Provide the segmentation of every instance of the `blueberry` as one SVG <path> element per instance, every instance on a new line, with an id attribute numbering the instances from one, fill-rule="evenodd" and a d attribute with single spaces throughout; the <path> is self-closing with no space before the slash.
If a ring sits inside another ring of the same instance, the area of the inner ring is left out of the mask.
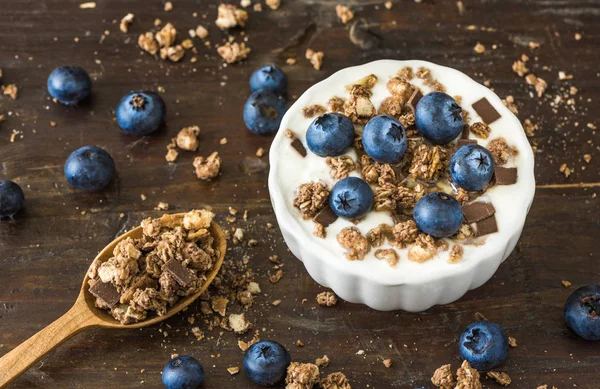
<path id="1" fill-rule="evenodd" d="M 422 197 L 417 203 L 412 214 L 419 229 L 425 233 L 437 238 L 441 238 L 450 236 L 457 232 L 461 226 L 463 217 L 461 205 L 457 200 L 445 193 L 441 192 L 432 192 Z"/>
<path id="2" fill-rule="evenodd" d="M 481 371 L 488 371 L 500 365 L 506 358 L 508 351 L 508 337 L 503 328 L 498 324 L 489 321 L 483 320 L 472 323 L 468 326 L 461 336 L 459 343 L 459 351 L 463 359 L 467 360 L 472 367 Z"/>
<path id="3" fill-rule="evenodd" d="M 249 347 L 245 354 L 243 364 L 245 372 L 249 379 L 260 385 L 267 386 L 273 386 L 283 381 L 286 376 L 287 369 L 291 362 L 291 358 L 289 352 L 279 343 L 272 341 L 260 341 Z"/>
<path id="4" fill-rule="evenodd" d="M 600 284 L 593 284 L 581 287 L 571 294 L 566 303 L 564 313 L 567 324 L 572 331 L 582 338 L 588 340 L 600 340 Z"/>
<path id="5" fill-rule="evenodd" d="M 463 124 L 462 109 L 452 97 L 442 92 L 432 92 L 420 99 L 416 107 L 415 116 L 415 122 L 418 130 L 424 137 L 433 143 L 439 145 L 446 144 L 453 140 L 462 132 Z"/>
<path id="6" fill-rule="evenodd" d="M 245 103 L 243 114 L 244 121 L 248 129 L 255 134 L 264 135 L 271 135 L 277 132 L 282 119 L 286 111 L 286 101 L 282 96 L 268 90 L 259 90 L 252 93 Z"/>
<path id="7" fill-rule="evenodd" d="M 331 156 L 337 156 L 346 152 L 351 146 L 354 140 L 355 135 L 354 130 L 354 126 L 351 120 L 342 114 L 336 113 L 325 113 L 314 120 L 309 127 L 306 134 L 306 139 L 308 147 L 312 152 L 322 157 Z"/>
<path id="8" fill-rule="evenodd" d="M 83 68 L 75 66 L 64 66 L 54 69 L 48 77 L 47 84 L 48 91 L 52 97 L 56 99 L 61 103 L 67 105 L 71 105 L 76 104 L 89 96 L 91 92 L 92 82 L 88 74 Z"/>
<path id="9" fill-rule="evenodd" d="M 369 120 L 364 128 L 362 136 L 362 143 L 366 153 L 374 160 L 381 163 L 395 163 L 401 160 L 407 149 L 407 142 L 406 131 L 400 122 L 391 116 L 387 115 L 378 115 Z"/>
<path id="10" fill-rule="evenodd" d="M 119 126 L 125 132 L 131 135 L 138 136 L 147 135 L 158 130 L 163 122 L 166 112 L 166 106 L 161 96 L 155 92 L 147 91 L 139 91 L 137 92 L 130 92 L 121 99 L 117 108 L 116 115 Z"/>
<path id="11" fill-rule="evenodd" d="M 490 152 L 485 148 L 481 146 L 473 144 L 468 144 L 459 148 L 453 155 L 450 162 L 449 170 L 452 181 L 462 188 L 468 191 L 479 191 L 484 189 L 491 179 L 494 172 L 494 159 Z"/>
<path id="12" fill-rule="evenodd" d="M 338 216 L 351 219 L 356 219 L 360 218 L 370 211 L 373 204 L 373 192 L 368 183 L 361 179 L 356 177 L 347 177 L 337 182 L 332 189 L 330 196 L 330 206 Z"/>
<path id="13" fill-rule="evenodd" d="M 13 218 L 11 217 L 22 209 L 24 204 L 24 194 L 22 190 L 19 185 L 14 182 L 10 180 L 0 180 L 0 218 L 7 217 Z"/>
<path id="14" fill-rule="evenodd" d="M 281 69 L 274 65 L 267 65 L 256 70 L 252 75 L 250 79 L 250 86 L 252 91 L 254 92 L 261 89 L 265 89 L 285 96 L 287 89 L 287 77 Z"/>
<path id="15" fill-rule="evenodd" d="M 115 171 L 115 165 L 113 160 L 109 153 L 97 146 L 86 146 L 78 149 L 71 153 L 65 162 L 64 171 L 65 176 L 70 185 L 78 189 L 90 191 L 96 191 L 105 187 L 110 183 Z"/>
<path id="16" fill-rule="evenodd" d="M 204 381 L 205 374 L 202 364 L 194 358 L 190 356 L 179 356 L 170 360 L 165 366 L 163 370 L 162 379 L 163 384 L 166 389 L 197 389 L 201 387 Z"/>

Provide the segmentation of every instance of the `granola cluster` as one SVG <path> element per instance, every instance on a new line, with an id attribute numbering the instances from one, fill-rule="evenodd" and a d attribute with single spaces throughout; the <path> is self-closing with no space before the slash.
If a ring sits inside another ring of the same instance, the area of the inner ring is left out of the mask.
<path id="1" fill-rule="evenodd" d="M 213 248 L 214 239 L 208 230 L 215 214 L 205 210 L 195 210 L 183 215 L 168 215 L 155 219 L 149 218 L 142 221 L 143 236 L 138 239 L 127 238 L 119 242 L 113 252 L 113 256 L 105 261 L 96 258 L 88 271 L 90 291 L 96 298 L 96 306 L 109 311 L 113 317 L 123 324 L 135 323 L 146 319 L 150 311 L 160 316 L 166 314 L 169 308 L 181 298 L 196 293 L 206 280 L 206 273 L 211 270 L 219 255 L 219 251 Z"/>
<path id="2" fill-rule="evenodd" d="M 330 189 L 322 182 L 312 182 L 310 183 L 304 184 L 299 187 L 295 198 L 293 204 L 298 208 L 303 219 L 309 219 L 315 216 L 327 203 L 330 193 Z"/>
<path id="3" fill-rule="evenodd" d="M 173 24 L 167 22 L 157 33 L 148 32 L 141 34 L 138 38 L 138 44 L 141 49 L 152 55 L 159 55 L 162 60 L 169 60 L 173 62 L 179 62 L 185 55 L 186 49 L 193 49 L 193 42 L 189 39 L 184 40 L 180 44 L 176 44 L 177 31 Z M 133 21 L 133 15 L 128 15 L 121 21 L 121 30 L 126 32 L 129 24 Z"/>
<path id="4" fill-rule="evenodd" d="M 326 355 L 321 358 L 316 358 L 316 364 L 292 362 L 287 370 L 287 375 L 285 381 L 286 384 L 285 389 L 311 389 L 317 387 L 324 389 L 351 389 L 350 383 L 346 376 L 340 372 L 334 372 L 322 378 L 319 370 L 319 366 L 326 367 L 329 363 L 329 359 Z"/>
<path id="5" fill-rule="evenodd" d="M 457 371 L 455 378 L 450 364 L 444 365 L 437 369 L 432 376 L 431 381 L 435 386 L 441 389 L 482 389 L 482 385 L 480 379 L 480 375 L 477 370 L 471 367 L 469 363 L 465 360 Z"/>

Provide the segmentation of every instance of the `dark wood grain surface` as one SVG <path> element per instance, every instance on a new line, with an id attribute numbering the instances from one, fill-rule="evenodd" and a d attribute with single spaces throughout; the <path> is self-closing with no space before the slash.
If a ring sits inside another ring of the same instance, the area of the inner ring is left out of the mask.
<path id="1" fill-rule="evenodd" d="M 12 222 L 0 222 L 0 356 L 64 313 L 74 300 L 89 262 L 107 243 L 148 216 L 160 215 L 152 209 L 162 200 L 178 212 L 205 206 L 213 206 L 223 224 L 229 206 L 249 211 L 249 220 L 232 223 L 260 242 L 256 248 L 236 246 L 227 255 L 235 260 L 248 255 L 264 294 L 247 314 L 263 337 L 278 340 L 289 348 L 295 361 L 312 361 L 326 353 L 333 360 L 325 372 L 344 371 L 355 388 L 395 388 L 432 387 L 428 380 L 435 369 L 446 362 L 458 367 L 457 339 L 477 311 L 502 324 L 519 342 L 501 369 L 513 376 L 512 388 L 535 388 L 539 385 L 593 389 L 600 388 L 600 344 L 580 340 L 564 326 L 562 305 L 575 286 L 600 281 L 599 214 L 598 134 L 586 124 L 599 125 L 600 0 L 463 0 L 466 10 L 461 16 L 453 0 L 394 1 L 392 10 L 385 9 L 382 1 L 347 1 L 378 39 L 380 46 L 363 51 L 348 39 L 348 30 L 335 16 L 336 1 L 285 0 L 278 11 L 251 12 L 245 32 L 252 52 L 246 62 L 225 67 L 215 51 L 196 40 L 198 62 L 190 63 L 190 52 L 181 63 L 171 64 L 140 52 L 136 36 L 152 28 L 155 17 L 173 23 L 183 37 L 200 23 L 208 27 L 213 46 L 227 37 L 214 26 L 218 1 L 173 1 L 175 10 L 166 13 L 161 0 L 98 0 L 96 9 L 79 9 L 80 0 L 2 0 L 0 7 L 0 63 L 4 84 L 17 83 L 19 98 L 0 97 L 0 112 L 8 117 L 0 126 L 0 177 L 16 180 L 26 192 L 26 209 Z M 341 68 L 383 58 L 428 60 L 457 68 L 481 82 L 488 80 L 500 97 L 515 96 L 521 120 L 530 118 L 541 126 L 535 137 L 537 194 L 518 246 L 487 285 L 469 293 L 456 303 L 417 314 L 376 312 L 362 306 L 341 302 L 334 308 L 316 307 L 315 295 L 323 289 L 311 280 L 300 263 L 288 252 L 278 230 L 265 228 L 267 223 L 276 224 L 267 191 L 268 161 L 254 157 L 258 147 L 268 149 L 271 138 L 252 135 L 244 127 L 240 111 L 249 92 L 248 77 L 255 68 L 269 60 L 282 66 L 290 80 L 290 95 L 297 97 L 311 85 Z M 253 388 L 244 375 L 229 376 L 226 367 L 241 365 L 242 353 L 233 334 L 216 331 L 200 342 L 190 335 L 186 315 L 180 315 L 157 327 L 130 331 L 93 330 L 77 335 L 12 384 L 10 388 L 161 388 L 160 371 L 172 353 L 189 353 L 201 359 L 207 371 L 206 388 Z M 132 89 L 155 89 L 161 85 L 168 108 L 167 127 L 158 134 L 138 139 L 121 134 L 114 120 L 114 108 L 122 95 Z M 118 179 L 102 193 L 85 193 L 69 188 L 62 174 L 64 160 L 73 149 L 93 143 L 108 149 L 117 163 Z M 47 76 L 55 66 L 74 63 L 85 67 L 94 79 L 92 98 L 80 107 L 66 107 L 51 102 L 45 87 Z M 181 127 L 195 124 L 201 127 L 199 152 L 182 152 L 175 165 L 164 161 L 165 146 Z M 510 67 L 524 52 L 531 58 L 530 67 L 550 84 L 543 99 L 529 97 L 532 90 Z M 217 149 L 224 159 L 221 177 L 209 183 L 197 181 L 193 173 L 193 155 L 207 155 Z M 283 258 L 285 277 L 275 286 L 266 281 L 273 253 Z M 572 85 L 579 89 L 573 107 L 550 105 L 557 94 Z M 303 57 L 307 47 L 326 52 L 322 71 L 315 71 Z M 118 21 L 129 11 L 136 15 L 127 35 L 119 31 Z M 575 170 L 567 179 L 558 169 L 562 163 Z M 558 80 L 559 70 L 574 75 L 573 80 Z M 478 41 L 487 48 L 483 55 L 473 52 Z M 532 51 L 527 42 L 538 41 L 543 46 Z M 285 65 L 287 57 L 298 57 L 295 66 Z M 387 370 L 381 362 L 390 357 L 394 365 Z M 593 155 L 589 165 L 582 160 L 583 153 Z M 563 288 L 561 280 L 573 282 L 573 288 Z M 275 298 L 283 301 L 277 308 L 269 305 Z M 20 131 L 13 143 L 9 142 L 13 130 Z M 297 339 L 304 341 L 304 348 L 294 346 Z M 488 379 L 484 387 L 499 387 Z M 227 145 L 218 144 L 222 137 L 228 137 Z"/>

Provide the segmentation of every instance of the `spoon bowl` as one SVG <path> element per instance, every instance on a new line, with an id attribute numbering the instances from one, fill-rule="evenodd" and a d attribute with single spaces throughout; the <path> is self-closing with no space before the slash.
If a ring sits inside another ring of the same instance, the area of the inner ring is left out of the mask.
<path id="1" fill-rule="evenodd" d="M 208 230 L 214 239 L 213 248 L 218 251 L 219 255 L 202 286 L 195 294 L 181 298 L 174 305 L 170 307 L 165 315 L 157 316 L 132 324 L 121 324 L 106 311 L 95 306 L 95 298 L 89 291 L 89 277 L 86 272 L 78 297 L 71 309 L 61 317 L 2 357 L 0 361 L 0 388 L 4 387 L 24 372 L 48 353 L 70 337 L 89 327 L 117 328 L 122 329 L 134 329 L 154 325 L 175 315 L 195 301 L 209 286 L 219 271 L 223 262 L 227 246 L 225 236 L 220 227 L 213 220 Z M 129 237 L 135 239 L 141 238 L 143 233 L 142 227 L 138 226 L 109 243 L 95 258 L 102 262 L 112 257 L 114 248 L 120 241 Z M 184 214 L 175 214 L 174 216 L 179 216 Z"/>

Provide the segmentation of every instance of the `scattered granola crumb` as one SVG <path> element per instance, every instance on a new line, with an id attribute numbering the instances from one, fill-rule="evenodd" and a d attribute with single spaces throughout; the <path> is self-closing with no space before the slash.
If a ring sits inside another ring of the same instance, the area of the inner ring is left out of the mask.
<path id="1" fill-rule="evenodd" d="M 320 70 L 322 65 L 324 55 L 325 54 L 321 51 L 316 52 L 309 48 L 309 49 L 306 50 L 305 57 L 310 61 L 313 66 L 315 70 Z"/>
<path id="2" fill-rule="evenodd" d="M 292 362 L 287 370 L 286 383 L 286 389 L 310 389 L 320 381 L 320 374 L 318 366 L 310 363 L 304 363 Z"/>
<path id="3" fill-rule="evenodd" d="M 304 344 L 299 338 L 295 343 L 296 346 L 299 347 L 304 347 Z"/>
<path id="4" fill-rule="evenodd" d="M 145 33 L 140 35 L 138 39 L 138 44 L 141 49 L 151 54 L 152 55 L 156 55 L 159 49 L 158 42 L 154 39 L 154 35 L 150 32 Z"/>
<path id="5" fill-rule="evenodd" d="M 96 2 L 83 2 L 85 3 L 81 3 L 79 6 L 80 9 L 92 9 L 96 8 Z"/>
<path id="6" fill-rule="evenodd" d="M 591 154 L 584 154 L 583 157 L 582 157 L 585 162 L 589 164 L 591 162 L 592 158 Z"/>
<path id="7" fill-rule="evenodd" d="M 185 127 L 180 130 L 177 135 L 176 139 L 176 143 L 179 148 L 184 150 L 191 151 L 196 151 L 199 145 L 198 139 L 198 135 L 200 131 L 200 127 L 195 125 L 193 126 Z"/>
<path id="8" fill-rule="evenodd" d="M 572 285 L 572 283 L 566 280 L 562 280 L 561 283 L 563 287 L 568 288 Z"/>
<path id="9" fill-rule="evenodd" d="M 559 171 L 564 174 L 565 178 L 567 178 L 572 174 L 573 170 L 568 167 L 566 163 L 560 164 Z"/>
<path id="10" fill-rule="evenodd" d="M 327 291 L 325 291 L 320 293 L 316 296 L 316 300 L 319 305 L 324 306 L 330 307 L 336 305 L 337 303 L 337 297 L 333 292 Z"/>
<path id="11" fill-rule="evenodd" d="M 244 10 L 238 8 L 234 5 L 221 3 L 218 7 L 218 17 L 215 23 L 221 30 L 226 30 L 237 26 L 244 27 L 246 22 L 248 19 L 248 13 Z"/>
<path id="12" fill-rule="evenodd" d="M 262 12 L 262 4 L 260 3 L 255 3 L 253 6 L 253 10 L 256 12 Z"/>
<path id="13" fill-rule="evenodd" d="M 248 6 L 252 5 L 252 1 L 250 0 L 241 0 L 240 3 L 241 6 L 245 8 L 250 7 Z"/>
<path id="14" fill-rule="evenodd" d="M 322 389 L 351 389 L 351 386 L 348 380 L 344 374 L 340 372 L 336 372 L 330 374 L 319 382 Z"/>
<path id="15" fill-rule="evenodd" d="M 271 304 L 276 307 L 277 306 L 279 306 L 281 304 L 282 300 L 277 299 L 279 300 L 274 300 Z"/>
<path id="16" fill-rule="evenodd" d="M 457 384 L 455 389 L 482 389 L 482 385 L 480 381 L 480 376 L 477 370 L 472 368 L 469 363 L 465 360 L 457 371 Z"/>
<path id="17" fill-rule="evenodd" d="M 539 129 L 538 125 L 533 123 L 530 119 L 525 119 L 524 123 L 523 124 L 524 130 L 527 136 L 528 137 L 532 137 L 535 135 L 535 131 Z"/>
<path id="18" fill-rule="evenodd" d="M 256 152 L 255 155 L 260 158 L 265 154 L 264 148 L 260 147 Z"/>
<path id="19" fill-rule="evenodd" d="M 310 118 L 324 114 L 327 111 L 325 107 L 321 105 L 317 104 L 313 104 L 313 105 L 303 107 L 302 112 L 305 118 Z"/>
<path id="20" fill-rule="evenodd" d="M 475 52 L 480 54 L 485 52 L 485 50 L 486 50 L 484 45 L 478 42 L 475 46 L 474 49 Z"/>
<path id="21" fill-rule="evenodd" d="M 515 348 L 518 346 L 516 338 L 509 336 L 508 340 L 509 344 L 510 347 Z"/>
<path id="22" fill-rule="evenodd" d="M 230 367 L 226 369 L 228 371 L 230 375 L 235 375 L 239 373 L 240 369 L 239 367 Z"/>
<path id="23" fill-rule="evenodd" d="M 178 152 L 175 148 L 167 146 L 168 151 L 165 157 L 166 161 L 170 162 L 174 162 L 177 158 L 179 153 Z"/>
<path id="24" fill-rule="evenodd" d="M 198 25 L 195 30 L 195 35 L 201 39 L 203 39 L 207 38 L 209 33 L 207 29 L 202 25 Z"/>
<path id="25" fill-rule="evenodd" d="M 273 10 L 277 10 L 280 6 L 281 4 L 281 0 L 266 0 L 266 5 Z"/>
<path id="26" fill-rule="evenodd" d="M 461 245 L 455 244 L 457 245 L 453 245 L 450 253 L 448 262 L 451 263 L 457 263 L 461 261 L 463 256 L 463 248 Z"/>
<path id="27" fill-rule="evenodd" d="M 327 233 L 325 228 L 321 223 L 315 222 L 314 224 L 314 228 L 313 235 L 319 238 L 326 238 Z"/>
<path id="28" fill-rule="evenodd" d="M 499 372 L 491 371 L 487 373 L 487 377 L 489 378 L 493 378 L 497 383 L 504 386 L 509 386 L 512 381 L 508 374 L 503 372 Z"/>
<path id="29" fill-rule="evenodd" d="M 541 98 L 542 96 L 545 92 L 548 85 L 546 81 L 541 78 L 538 77 L 536 80 L 535 85 L 535 89 L 537 93 L 538 98 Z"/>
<path id="30" fill-rule="evenodd" d="M 390 9 L 392 9 L 393 5 L 394 4 L 390 1 L 388 1 L 384 3 L 385 8 L 389 10 Z"/>
<path id="31" fill-rule="evenodd" d="M 384 358 L 383 363 L 386 368 L 390 368 L 392 365 L 392 360 L 388 358 L 389 359 L 385 359 Z"/>
<path id="32" fill-rule="evenodd" d="M 198 178 L 202 180 L 208 180 L 217 177 L 219 173 L 221 164 L 221 159 L 218 154 L 218 152 L 214 152 L 205 159 L 201 156 L 196 157 L 193 162 L 193 166 L 195 167 L 195 171 Z"/>
<path id="33" fill-rule="evenodd" d="M 225 145 L 229 142 L 228 141 L 226 137 L 222 138 L 221 138 L 219 142 L 220 145 Z"/>
<path id="34" fill-rule="evenodd" d="M 4 95 L 8 95 L 9 96 L 14 100 L 16 100 L 18 95 L 18 87 L 14 84 L 10 84 L 8 85 L 2 85 L 2 90 Z"/>
<path id="35" fill-rule="evenodd" d="M 512 63 L 512 70 L 520 77 L 524 77 L 529 71 L 529 70 L 526 65 L 526 61 L 520 60 L 518 60 Z"/>
<path id="36" fill-rule="evenodd" d="M 315 362 L 316 366 L 321 367 L 327 367 L 329 364 L 330 360 L 327 355 L 325 355 L 321 358 L 316 358 Z"/>
<path id="37" fill-rule="evenodd" d="M 297 64 L 295 63 L 297 62 L 296 58 L 293 58 L 291 57 L 286 59 L 286 64 L 291 65 Z"/>
<path id="38" fill-rule="evenodd" d="M 451 365 L 447 364 L 442 366 L 435 371 L 430 381 L 436 386 L 442 389 L 452 389 L 456 381 L 455 380 L 454 375 L 451 369 Z"/>
<path id="39" fill-rule="evenodd" d="M 230 64 L 238 62 L 246 58 L 251 51 L 250 47 L 246 47 L 245 43 L 227 42 L 225 45 L 217 47 L 217 52 L 226 62 Z"/>
<path id="40" fill-rule="evenodd" d="M 362 235 L 357 227 L 351 226 L 353 227 L 347 227 L 341 230 L 337 237 L 338 242 L 344 249 L 348 250 L 345 254 L 346 258 L 350 260 L 363 260 L 365 256 L 370 250 L 370 245 L 367 239 Z"/>
<path id="41" fill-rule="evenodd" d="M 130 13 L 129 13 L 126 15 L 121 19 L 119 27 L 120 29 L 123 33 L 127 33 L 128 31 L 129 25 L 133 22 L 134 18 L 134 14 Z"/>
<path id="42" fill-rule="evenodd" d="M 278 271 L 273 274 L 269 276 L 269 281 L 273 284 L 275 284 L 279 282 L 283 276 L 283 270 L 279 269 Z"/>
<path id="43" fill-rule="evenodd" d="M 347 6 L 341 4 L 337 4 L 335 9 L 338 17 L 342 22 L 344 24 L 348 23 L 348 22 L 354 18 L 354 12 Z"/>
<path id="44" fill-rule="evenodd" d="M 388 249 L 380 249 L 376 250 L 374 254 L 377 259 L 384 259 L 391 267 L 395 267 L 399 261 L 399 256 L 397 252 L 392 248 Z"/>
<path id="45" fill-rule="evenodd" d="M 165 211 L 169 209 L 169 204 L 161 201 L 157 205 L 154 209 L 160 211 Z"/>
<path id="46" fill-rule="evenodd" d="M 250 329 L 252 325 L 246 318 L 244 313 L 239 314 L 231 314 L 229 317 L 229 324 L 233 330 L 237 334 L 241 334 L 245 333 Z"/>
<path id="47" fill-rule="evenodd" d="M 173 10 L 173 5 L 171 1 L 166 1 L 164 5 L 164 10 L 165 12 L 169 12 Z"/>

